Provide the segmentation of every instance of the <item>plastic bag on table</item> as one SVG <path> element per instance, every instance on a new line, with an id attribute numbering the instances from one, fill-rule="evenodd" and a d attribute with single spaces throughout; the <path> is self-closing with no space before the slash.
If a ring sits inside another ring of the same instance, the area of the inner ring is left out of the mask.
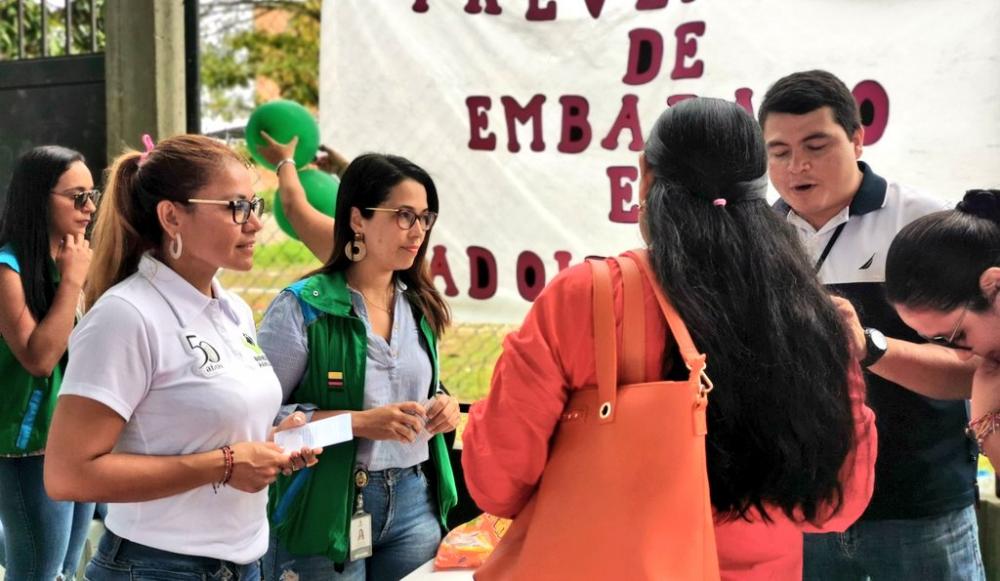
<path id="1" fill-rule="evenodd" d="M 434 569 L 467 568 L 477 568 L 487 559 L 511 524 L 511 520 L 484 513 L 472 520 L 456 527 L 448 533 L 441 543 L 434 561 Z"/>

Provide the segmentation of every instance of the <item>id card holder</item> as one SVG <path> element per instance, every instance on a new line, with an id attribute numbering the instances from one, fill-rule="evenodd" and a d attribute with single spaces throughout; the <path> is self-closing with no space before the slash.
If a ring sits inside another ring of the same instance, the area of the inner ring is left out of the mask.
<path id="1" fill-rule="evenodd" d="M 349 558 L 351 562 L 371 557 L 373 554 L 372 537 L 371 533 L 372 523 L 371 515 L 364 512 L 356 513 L 351 517 L 350 528 L 350 545 Z"/>
<path id="2" fill-rule="evenodd" d="M 363 509 L 363 489 L 368 483 L 368 473 L 363 467 L 355 471 L 355 484 L 358 491 L 354 514 L 351 518 L 349 532 L 350 536 L 349 561 L 355 561 L 373 556 L 372 521 L 372 516 Z"/>

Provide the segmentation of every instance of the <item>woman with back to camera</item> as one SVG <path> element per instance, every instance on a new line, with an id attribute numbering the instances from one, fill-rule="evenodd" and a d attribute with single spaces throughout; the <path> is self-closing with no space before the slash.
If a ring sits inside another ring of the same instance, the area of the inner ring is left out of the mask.
<path id="1" fill-rule="evenodd" d="M 77 317 L 81 294 L 91 260 L 91 250 L 85 235 L 101 196 L 81 153 L 59 146 L 40 146 L 22 155 L 15 165 L 7 193 L 6 206 L 0 225 L 0 376 L 4 379 L 0 395 L 0 520 L 3 524 L 6 574 L 11 579 L 35 579 L 72 578 L 76 571 L 94 510 L 93 503 L 56 502 L 46 494 L 42 480 L 44 456 L 49 425 L 62 380 L 68 340 Z"/>
<path id="2" fill-rule="evenodd" d="M 653 128 L 640 159 L 640 224 L 655 280 L 643 280 L 647 376 L 667 378 L 685 373 L 651 285 L 658 285 L 687 325 L 696 348 L 707 356 L 708 369 L 715 386 L 708 400 L 707 466 L 722 579 L 792 579 L 802 577 L 802 531 L 843 530 L 862 513 L 872 493 L 876 440 L 873 414 L 864 404 L 864 383 L 837 311 L 819 284 L 793 232 L 772 213 L 766 201 L 766 153 L 757 122 L 734 103 L 698 97 L 665 110 Z M 546 463 L 550 441 L 572 390 L 596 384 L 591 266 L 584 264 L 565 270 L 547 286 L 533 304 L 521 328 L 506 338 L 487 399 L 473 406 L 463 440 L 463 464 L 469 490 L 481 509 L 502 516 L 516 516 L 535 492 Z M 607 260 L 614 285 L 616 319 L 622 320 L 622 273 L 614 260 Z M 642 498 L 616 499 L 641 511 Z M 642 556 L 622 553 L 607 558 L 636 561 Z M 662 578 L 664 572 L 644 571 L 648 579 Z"/>

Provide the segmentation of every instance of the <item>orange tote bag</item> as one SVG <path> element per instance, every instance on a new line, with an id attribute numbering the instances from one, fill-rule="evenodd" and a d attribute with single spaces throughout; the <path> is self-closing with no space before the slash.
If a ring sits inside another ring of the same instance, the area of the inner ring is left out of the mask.
<path id="1" fill-rule="evenodd" d="M 592 260 L 594 283 L 594 337 L 598 384 L 573 391 L 551 440 L 548 461 L 534 496 L 516 518 L 488 561 L 475 572 L 476 581 L 521 580 L 719 580 L 719 575 L 705 453 L 707 395 L 712 386 L 705 372 L 706 358 L 695 349 L 686 326 L 660 290 L 644 252 L 637 251 L 617 259 L 623 275 L 624 293 L 623 350 L 617 354 L 611 278 L 607 263 Z M 690 375 L 686 381 L 650 381 L 645 375 L 643 278 L 651 285 Z"/>

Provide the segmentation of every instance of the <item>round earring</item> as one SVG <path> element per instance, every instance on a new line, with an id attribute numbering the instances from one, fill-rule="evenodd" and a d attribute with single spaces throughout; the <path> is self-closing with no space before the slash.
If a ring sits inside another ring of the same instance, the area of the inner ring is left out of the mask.
<path id="1" fill-rule="evenodd" d="M 177 233 L 170 243 L 169 248 L 169 253 L 171 257 L 175 260 L 179 259 L 182 253 L 183 245 L 182 239 L 180 233 Z"/>
<path id="2" fill-rule="evenodd" d="M 359 232 L 355 232 L 354 236 L 354 240 L 348 243 L 345 248 L 345 252 L 349 260 L 353 262 L 359 262 L 364 259 L 367 253 L 367 250 L 363 234 Z"/>

